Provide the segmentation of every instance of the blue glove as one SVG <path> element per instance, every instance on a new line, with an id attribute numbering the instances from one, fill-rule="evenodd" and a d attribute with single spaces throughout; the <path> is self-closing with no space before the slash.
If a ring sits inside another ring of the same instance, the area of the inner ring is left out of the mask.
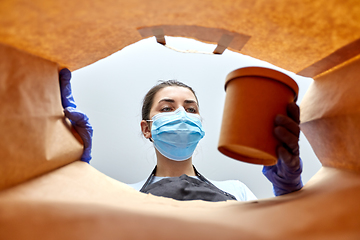
<path id="1" fill-rule="evenodd" d="M 283 144 L 277 148 L 278 160 L 277 164 L 272 166 L 264 166 L 262 172 L 273 185 L 274 194 L 277 196 L 296 191 L 302 188 L 303 184 L 301 178 L 302 166 L 302 162 L 299 156 L 299 143 L 298 145 L 300 130 L 299 124 L 300 122 L 299 118 L 300 114 L 299 108 L 294 102 L 287 105 L 287 112 L 288 116 L 280 115 L 276 115 L 275 121 L 274 136 Z"/>
<path id="2" fill-rule="evenodd" d="M 71 73 L 68 69 L 64 68 L 59 73 L 60 86 L 61 96 L 61 100 L 65 115 L 70 121 L 72 125 L 81 138 L 83 142 L 84 146 L 84 150 L 82 155 L 81 160 L 88 163 L 91 159 L 91 152 L 93 131 L 92 127 L 89 122 L 89 118 L 82 112 L 77 110 L 75 102 L 72 93 L 70 81 L 71 77 Z"/>

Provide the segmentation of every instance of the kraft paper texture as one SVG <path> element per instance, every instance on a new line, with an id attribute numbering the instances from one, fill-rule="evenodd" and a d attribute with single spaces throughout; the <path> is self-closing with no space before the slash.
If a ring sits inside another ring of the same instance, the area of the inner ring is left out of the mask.
<path id="1" fill-rule="evenodd" d="M 358 57 L 316 78 L 306 93 L 300 106 L 301 112 L 301 129 L 309 141 L 317 156 L 323 165 L 333 167 L 346 169 L 360 172 L 360 163 L 359 159 L 360 151 L 360 89 L 359 85 L 360 57 Z"/>
<path id="2" fill-rule="evenodd" d="M 308 1 L 298 0 L 218 1 L 116 0 L 89 1 L 81 0 L 50 1 L 46 0 L 2 0 L 0 4 L 0 231 L 0 239 L 290 239 L 358 239 L 360 235 L 360 165 L 358 160 L 360 141 L 359 88 L 360 50 L 360 6 L 357 0 L 324 0 Z M 157 32 L 154 28 L 172 36 L 183 36 L 213 43 L 268 62 L 290 71 L 316 78 L 301 104 L 301 128 L 311 144 L 323 167 L 300 191 L 280 197 L 248 202 L 230 202 L 212 203 L 201 201 L 182 202 L 140 193 L 119 182 L 104 175 L 86 163 L 78 161 L 84 147 L 75 137 L 62 111 L 58 78 L 58 68 L 69 67 L 72 71 L 86 66 Z"/>
<path id="3" fill-rule="evenodd" d="M 218 43 L 222 36 L 213 32 L 214 28 L 220 32 L 229 32 L 237 35 L 251 37 L 244 45 L 236 41 L 245 42 L 240 38 L 235 38 L 228 48 L 273 64 L 296 73 L 306 69 L 304 75 L 312 77 L 327 69 L 338 58 L 344 61 L 352 57 L 345 52 L 359 52 L 358 44 L 351 44 L 360 38 L 360 8 L 358 0 L 318 0 L 314 1 L 292 0 L 235 0 L 231 1 L 211 0 L 204 1 L 182 0 L 173 1 L 163 0 L 98 0 L 89 2 L 85 0 L 65 0 L 61 1 L 35 0 L 31 1 L 17 0 L 1 0 L 0 5 L 0 42 L 7 44 L 74 70 L 88 65 L 142 39 L 139 29 L 166 25 L 164 32 L 170 35 L 190 37 L 209 42 Z M 342 47 L 346 50 L 328 61 L 319 62 Z M 196 33 L 196 29 L 203 31 Z M 351 49 L 345 48 L 349 44 Z"/>
<path id="4" fill-rule="evenodd" d="M 357 239 L 360 233 L 360 224 L 358 220 L 360 209 L 358 202 L 360 195 L 360 175 L 333 168 L 323 168 L 298 192 L 279 197 L 247 202 L 230 201 L 213 203 L 202 201 L 179 201 L 140 193 L 128 186 L 102 174 L 84 162 L 77 161 L 64 167 L 13 188 L 0 192 L 0 239 L 161 239 L 292 239 Z"/>
<path id="5" fill-rule="evenodd" d="M 1 135 L 0 140 L 0 190 L 24 181 L 79 159 L 82 153 L 83 146 L 76 139 L 71 132 L 70 126 L 66 123 L 61 104 L 57 64 L 48 61 L 19 51 L 15 49 L 0 44 L 0 131 Z"/>

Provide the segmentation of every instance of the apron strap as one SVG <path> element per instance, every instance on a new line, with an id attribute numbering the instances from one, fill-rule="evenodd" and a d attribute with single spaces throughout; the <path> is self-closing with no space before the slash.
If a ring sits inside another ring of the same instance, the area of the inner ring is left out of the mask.
<path id="1" fill-rule="evenodd" d="M 155 167 L 148 178 L 145 183 L 140 190 L 140 192 L 145 192 L 145 188 L 153 181 L 153 178 L 155 175 L 157 167 L 157 164 Z"/>

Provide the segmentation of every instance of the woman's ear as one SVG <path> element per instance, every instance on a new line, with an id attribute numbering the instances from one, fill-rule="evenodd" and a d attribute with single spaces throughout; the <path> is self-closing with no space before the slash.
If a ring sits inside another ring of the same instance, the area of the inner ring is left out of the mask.
<path id="1" fill-rule="evenodd" d="M 151 127 L 149 122 L 145 120 L 142 120 L 140 124 L 141 126 L 141 130 L 145 138 L 149 139 L 150 137 L 151 139 Z"/>

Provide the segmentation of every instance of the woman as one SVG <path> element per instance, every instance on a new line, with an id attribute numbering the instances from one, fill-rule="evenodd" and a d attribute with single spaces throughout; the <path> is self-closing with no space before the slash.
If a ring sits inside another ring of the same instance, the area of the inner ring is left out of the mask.
<path id="1" fill-rule="evenodd" d="M 157 166 L 154 170 L 149 178 L 137 184 L 130 184 L 136 189 L 159 196 L 171 197 L 176 199 L 187 200 L 198 199 L 211 201 L 238 200 L 257 199 L 246 186 L 238 181 L 233 183 L 225 181 L 218 183 L 223 186 L 216 187 L 209 181 L 199 174 L 192 165 L 192 161 L 191 156 L 198 142 L 204 135 L 199 117 L 198 102 L 194 91 L 189 87 L 179 82 L 173 81 L 169 81 L 160 84 L 152 88 L 145 97 L 142 111 L 143 119 L 141 122 L 141 126 L 144 136 L 154 142 L 156 148 L 157 160 Z M 69 119 L 83 141 L 84 145 L 84 150 L 80 160 L 88 163 L 91 159 L 92 135 L 92 128 L 86 115 L 77 109 L 72 93 L 70 81 L 71 77 L 71 73 L 68 69 L 64 68 L 59 73 L 61 100 L 65 115 Z M 160 136 L 163 129 L 172 131 L 169 138 Z M 174 130 L 174 124 L 178 118 L 183 119 L 184 124 L 178 124 L 178 128 Z M 180 142 L 176 130 L 185 130 Z M 175 140 L 172 144 L 178 146 L 168 148 L 169 142 L 175 134 Z M 233 196 L 226 192 L 233 192 L 240 193 L 238 197 Z M 168 129 L 164 128 L 164 123 L 171 123 Z M 159 129 L 156 133 L 156 125 Z M 155 134 L 151 131 L 153 127 Z M 187 114 L 192 116 L 187 118 Z"/>
<path id="2" fill-rule="evenodd" d="M 154 144 L 157 160 L 157 164 L 149 178 L 136 184 L 129 185 L 142 192 L 160 196 L 168 197 L 179 200 L 194 200 L 217 201 L 234 200 L 243 201 L 256 199 L 253 193 L 242 183 L 237 180 L 217 182 L 208 180 L 198 172 L 192 163 L 192 156 L 197 144 L 205 135 L 200 118 L 198 100 L 192 88 L 178 81 L 170 80 L 161 83 L 153 87 L 146 95 L 143 102 L 141 128 L 143 135 Z M 299 111 L 298 106 L 294 103 L 288 106 L 289 117 L 280 115 L 276 117 L 274 133 L 284 145 L 278 148 L 279 159 L 278 164 L 270 167 L 264 167 L 263 173 L 273 183 L 275 195 L 280 195 L 299 190 L 302 186 L 300 174 L 302 168 L 301 161 L 299 157 L 298 138 L 300 130 L 298 125 Z"/>

